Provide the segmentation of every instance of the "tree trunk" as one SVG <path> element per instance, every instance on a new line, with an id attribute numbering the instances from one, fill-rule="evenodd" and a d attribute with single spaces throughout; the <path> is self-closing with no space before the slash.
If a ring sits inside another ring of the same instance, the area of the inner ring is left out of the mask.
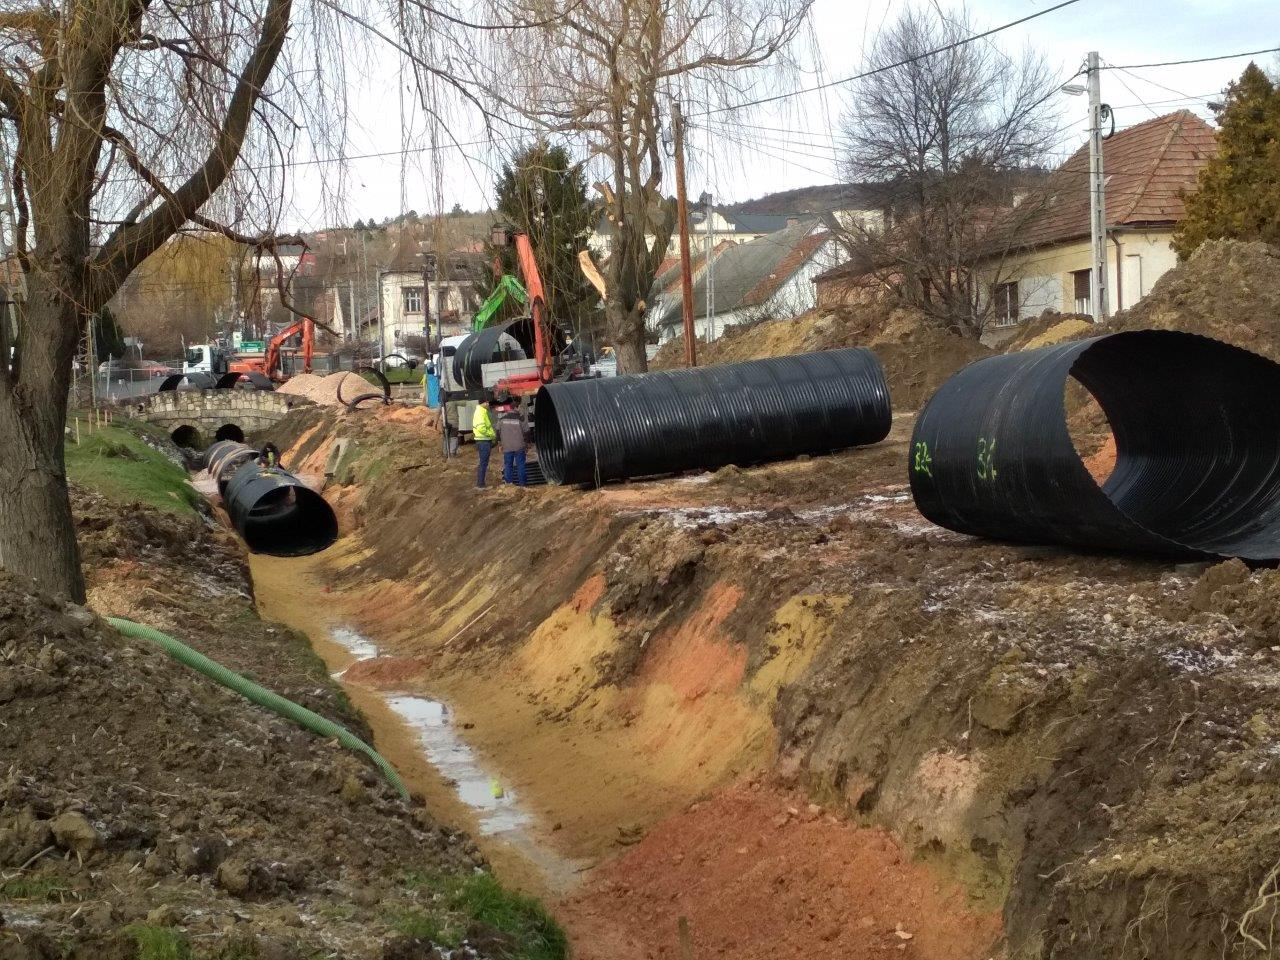
<path id="1" fill-rule="evenodd" d="M 618 374 L 644 373 L 648 371 L 643 314 L 633 308 L 627 308 L 615 301 L 606 303 L 606 321 L 611 342 L 614 347 Z"/>
<path id="2" fill-rule="evenodd" d="M 31 392 L 33 403 L 5 388 L 0 388 L 0 485 L 0 569 L 34 578 L 43 589 L 82 604 L 85 599 L 85 587 L 67 489 L 63 446 L 66 420 L 65 397 L 56 397 L 51 385 L 40 384 Z"/>

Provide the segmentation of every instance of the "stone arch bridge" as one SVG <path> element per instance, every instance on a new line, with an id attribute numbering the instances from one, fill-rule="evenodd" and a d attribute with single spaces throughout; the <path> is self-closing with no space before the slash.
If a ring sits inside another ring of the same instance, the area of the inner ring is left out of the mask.
<path id="1" fill-rule="evenodd" d="M 229 439 L 242 442 L 274 425 L 292 409 L 311 405 L 311 401 L 299 396 L 238 388 L 234 389 L 182 390 L 161 391 L 149 397 L 129 402 L 129 408 L 134 416 L 164 429 L 179 446 L 201 450 L 217 440 Z"/>

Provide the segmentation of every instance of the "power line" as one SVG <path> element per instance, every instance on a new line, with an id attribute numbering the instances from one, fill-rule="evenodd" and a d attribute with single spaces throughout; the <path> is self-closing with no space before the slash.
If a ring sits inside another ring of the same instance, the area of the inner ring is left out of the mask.
<path id="1" fill-rule="evenodd" d="M 1216 56 L 1162 62 L 1135 64 L 1113 65 L 1105 65 L 1104 69 L 1130 70 L 1192 64 L 1255 56 L 1263 54 L 1280 52 L 1280 47 Z"/>
<path id="2" fill-rule="evenodd" d="M 883 73 L 969 44 L 1075 4 L 1081 0 L 1064 0 L 1053 6 L 999 26 L 900 61 L 847 77 L 818 84 L 811 87 L 723 107 L 709 109 L 689 116 L 694 117 L 729 112 L 746 107 L 760 105 L 826 89 Z"/>

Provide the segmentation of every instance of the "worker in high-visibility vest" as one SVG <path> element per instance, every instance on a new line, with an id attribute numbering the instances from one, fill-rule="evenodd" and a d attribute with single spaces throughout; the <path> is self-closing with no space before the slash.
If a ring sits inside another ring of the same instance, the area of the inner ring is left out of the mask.
<path id="1" fill-rule="evenodd" d="M 476 443 L 478 454 L 476 481 L 477 488 L 484 488 L 486 484 L 486 477 L 493 444 L 497 437 L 490 410 L 491 398 L 486 394 L 477 404 L 473 415 L 472 428 L 473 438 Z"/>

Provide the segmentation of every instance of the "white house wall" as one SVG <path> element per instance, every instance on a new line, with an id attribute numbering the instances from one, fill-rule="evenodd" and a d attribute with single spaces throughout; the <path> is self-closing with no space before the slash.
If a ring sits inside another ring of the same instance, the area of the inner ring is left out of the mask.
<path id="1" fill-rule="evenodd" d="M 382 274 L 380 280 L 380 299 L 383 328 L 383 347 L 385 353 L 399 352 L 405 336 L 424 336 L 426 321 L 422 312 L 405 313 L 404 304 L 404 289 L 424 286 L 421 272 L 391 272 Z M 430 295 L 430 336 L 435 334 L 437 312 L 440 308 L 443 292 L 445 312 L 457 311 L 458 320 L 443 325 L 443 334 L 447 336 L 468 332 L 473 315 L 472 303 L 464 294 L 464 287 L 469 289 L 470 281 L 432 281 L 423 295 Z"/>
<path id="2" fill-rule="evenodd" d="M 1074 312 L 1074 293 L 1071 273 L 1091 267 L 1091 246 L 1088 239 L 1009 256 L 997 277 L 993 271 L 987 282 L 1017 280 L 1019 285 L 1019 320 L 1033 319 L 1045 311 Z M 1107 263 L 1108 301 L 1111 312 L 1130 308 L 1151 291 L 1155 282 L 1178 263 L 1171 244 L 1172 234 L 1167 230 L 1117 230 L 1109 238 L 1107 244 Z M 1117 273 L 1117 253 L 1121 264 Z"/>

